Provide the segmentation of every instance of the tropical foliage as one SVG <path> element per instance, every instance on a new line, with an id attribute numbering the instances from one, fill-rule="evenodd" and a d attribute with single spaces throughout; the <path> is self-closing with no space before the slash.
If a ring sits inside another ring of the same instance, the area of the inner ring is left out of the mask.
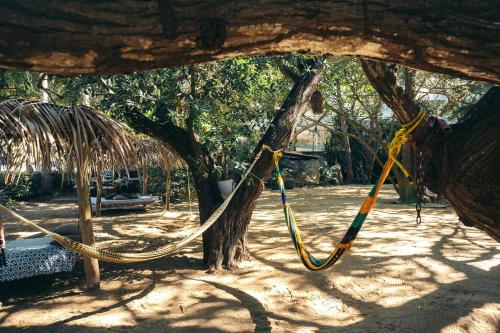
<path id="1" fill-rule="evenodd" d="M 127 121 L 127 114 L 132 111 L 139 112 L 156 121 L 171 121 L 181 127 L 187 127 L 187 121 L 192 121 L 195 132 L 204 148 L 215 162 L 220 178 L 227 178 L 231 169 L 243 169 L 246 161 L 258 139 L 267 126 L 291 84 L 290 78 L 283 70 L 283 63 L 294 69 L 300 68 L 302 58 L 298 55 L 278 58 L 268 58 L 264 57 L 233 59 L 217 62 L 113 76 L 63 78 L 50 76 L 50 90 L 52 98 L 62 103 L 73 104 L 86 102 L 122 121 Z M 349 182 L 368 182 L 376 172 L 378 163 L 384 159 L 385 144 L 397 126 L 389 109 L 385 107 L 365 76 L 357 59 L 328 59 L 328 68 L 320 88 L 325 100 L 325 113 L 317 116 L 308 111 L 302 118 L 295 133 L 295 143 L 299 135 L 320 136 L 323 154 L 330 163 L 339 162 Z M 444 117 L 453 122 L 487 90 L 487 84 L 468 81 L 447 76 L 401 68 L 397 74 L 402 86 L 411 87 L 414 97 L 429 113 Z M 0 72 L 0 97 L 40 98 L 40 75 L 27 72 Z M 148 164 L 163 164 L 157 160 Z"/>

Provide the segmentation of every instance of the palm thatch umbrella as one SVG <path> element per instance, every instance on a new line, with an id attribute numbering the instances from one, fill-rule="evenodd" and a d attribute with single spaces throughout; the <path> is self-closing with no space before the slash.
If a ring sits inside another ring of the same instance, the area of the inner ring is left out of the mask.
<path id="1" fill-rule="evenodd" d="M 169 211 L 170 175 L 170 171 L 177 168 L 185 167 L 186 165 L 185 161 L 168 145 L 154 138 L 143 136 L 134 135 L 134 141 L 132 142 L 134 147 L 134 155 L 131 159 L 132 164 L 142 171 L 142 186 L 143 194 L 147 196 L 148 178 L 148 166 L 152 165 L 159 166 L 166 174 L 166 187 L 165 191 L 167 199 L 165 209 Z M 102 170 L 97 172 L 96 216 L 100 217 L 100 208 L 102 188 Z"/>
<path id="2" fill-rule="evenodd" d="M 147 194 L 148 180 L 148 165 L 154 165 L 158 166 L 164 170 L 166 174 L 166 182 L 165 194 L 166 200 L 165 207 L 165 211 L 170 211 L 170 185 L 171 181 L 170 176 L 170 171 L 177 168 L 186 167 L 185 161 L 170 147 L 156 139 L 150 138 L 146 138 L 138 141 L 138 155 L 140 159 L 137 165 L 141 168 L 142 174 L 143 194 Z"/>
<path id="3" fill-rule="evenodd" d="M 94 238 L 91 217 L 91 205 L 89 199 L 89 180 L 92 173 L 101 174 L 102 170 L 117 168 L 128 168 L 133 165 L 142 165 L 151 161 L 161 161 L 163 167 L 179 165 L 181 158 L 169 148 L 152 139 L 148 145 L 128 128 L 92 107 L 79 105 L 66 106 L 53 104 L 12 99 L 0 102 L 0 145 L 2 152 L 8 156 L 7 167 L 7 180 L 12 181 L 24 165 L 31 162 L 37 168 L 51 163 L 60 167 L 64 165 L 70 173 L 76 168 L 76 182 L 79 210 L 79 223 L 83 243 L 94 246 Z M 100 278 L 97 259 L 84 258 L 84 267 L 88 287 L 98 287 Z"/>

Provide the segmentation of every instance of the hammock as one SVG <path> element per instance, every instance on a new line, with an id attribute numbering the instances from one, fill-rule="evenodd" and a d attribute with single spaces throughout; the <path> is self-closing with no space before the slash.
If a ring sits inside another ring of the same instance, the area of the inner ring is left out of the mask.
<path id="1" fill-rule="evenodd" d="M 273 151 L 268 148 L 273 154 L 273 158 L 277 174 L 277 181 L 280 189 L 285 219 L 286 224 L 288 228 L 295 248 L 298 254 L 300 259 L 306 268 L 313 271 L 324 270 L 331 266 L 343 256 L 350 249 L 368 214 L 373 207 L 377 199 L 381 187 L 387 178 L 393 165 L 396 164 L 402 170 L 406 177 L 410 177 L 408 171 L 397 161 L 397 157 L 403 144 L 408 140 L 408 136 L 419 124 L 425 116 L 425 112 L 421 110 L 415 119 L 398 130 L 388 147 L 388 153 L 389 157 L 377 181 L 365 199 L 358 213 L 342 239 L 335 249 L 327 258 L 321 259 L 316 258 L 307 251 L 304 246 L 299 229 L 296 223 L 291 206 L 288 202 L 285 190 L 284 181 L 279 166 L 279 160 L 282 155 L 282 151 Z"/>
<path id="2" fill-rule="evenodd" d="M 190 243 L 213 225 L 223 213 L 239 188 L 250 174 L 257 161 L 258 161 L 264 149 L 261 149 L 248 169 L 234 189 L 217 210 L 213 212 L 209 218 L 190 235 L 174 243 L 159 248 L 153 251 L 141 253 L 118 253 L 106 250 L 99 249 L 82 243 L 76 242 L 68 238 L 48 230 L 23 217 L 6 207 L 0 204 L 0 211 L 12 217 L 29 225 L 35 229 L 51 237 L 65 247 L 86 256 L 103 261 L 115 263 L 129 263 L 142 262 L 156 259 L 167 256 L 181 249 Z"/>
<path id="3" fill-rule="evenodd" d="M 396 160 L 402 146 L 408 139 L 409 133 L 415 129 L 426 115 L 422 109 L 416 118 L 396 132 L 394 138 L 389 145 L 388 150 L 389 158 L 378 181 L 364 202 L 359 212 L 342 240 L 327 259 L 316 259 L 305 249 L 300 236 L 300 232 L 295 222 L 291 208 L 287 202 L 283 179 L 279 169 L 278 162 L 283 150 L 275 151 L 265 145 L 261 149 L 248 169 L 238 184 L 217 210 L 192 234 L 172 244 L 161 247 L 153 251 L 142 253 L 118 253 L 100 249 L 77 242 L 41 227 L 0 204 L 0 211 L 29 225 L 54 239 L 65 247 L 86 256 L 103 261 L 115 263 L 131 263 L 152 260 L 167 256 L 181 249 L 190 243 L 213 225 L 227 208 L 234 195 L 249 175 L 264 150 L 272 152 L 275 165 L 278 172 L 278 182 L 280 186 L 286 222 L 290 232 L 295 247 L 304 265 L 311 270 L 323 270 L 334 264 L 351 246 L 365 220 L 368 213 L 375 203 L 381 186 L 387 177 L 393 164 L 396 163 L 408 178 L 410 173 Z"/>

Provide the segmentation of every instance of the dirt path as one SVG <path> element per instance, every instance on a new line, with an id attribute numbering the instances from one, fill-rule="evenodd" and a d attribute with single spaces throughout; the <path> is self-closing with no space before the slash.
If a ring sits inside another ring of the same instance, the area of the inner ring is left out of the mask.
<path id="1" fill-rule="evenodd" d="M 249 240 L 253 260 L 246 263 L 237 271 L 206 274 L 200 263 L 201 243 L 196 242 L 177 255 L 152 262 L 130 265 L 114 265 L 102 263 L 102 290 L 94 293 L 82 292 L 78 287 L 83 281 L 80 268 L 76 272 L 0 285 L 0 299 L 5 303 L 0 309 L 0 332 L 13 332 L 26 328 L 31 332 L 138 332 L 430 332 L 496 332 L 500 325 L 500 245 L 477 230 L 462 226 L 451 209 L 423 209 L 423 225 L 415 226 L 413 206 L 390 204 L 397 198 L 391 188 L 387 186 L 349 254 L 330 270 L 323 272 L 309 272 L 301 264 L 294 251 L 281 215 L 279 193 L 267 191 L 262 196 L 253 217 Z M 364 186 L 343 186 L 330 188 L 309 188 L 290 191 L 289 196 L 309 248 L 318 256 L 325 255 L 340 238 L 355 214 L 368 188 Z M 159 218 L 160 207 L 146 211 L 106 213 L 95 221 L 98 240 L 104 247 L 125 251 L 148 250 L 188 234 L 197 221 Z M 69 204 L 38 204 L 24 208 L 21 213 L 49 227 L 76 219 L 76 207 Z M 10 238 L 23 238 L 32 234 L 29 228 L 9 222 L 6 229 Z M 174 206 L 187 217 L 187 204 Z"/>

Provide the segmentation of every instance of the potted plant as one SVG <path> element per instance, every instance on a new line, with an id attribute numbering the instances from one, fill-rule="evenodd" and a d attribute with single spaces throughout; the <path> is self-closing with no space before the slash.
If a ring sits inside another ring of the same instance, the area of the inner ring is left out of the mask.
<path id="1" fill-rule="evenodd" d="M 229 176 L 229 172 L 227 163 L 226 163 L 222 166 L 216 165 L 216 169 L 219 175 L 219 179 L 217 183 L 219 190 L 220 191 L 222 195 L 226 195 L 232 192 L 234 188 L 234 183 L 235 183 L 234 179 L 230 178 Z"/>
<path id="2" fill-rule="evenodd" d="M 235 178 L 237 178 L 238 168 L 243 163 L 236 162 L 232 162 L 229 156 L 225 155 L 219 160 L 219 164 L 215 166 L 217 172 L 219 177 L 218 186 L 219 190 L 223 196 L 227 195 L 233 191 L 236 184 Z"/>

